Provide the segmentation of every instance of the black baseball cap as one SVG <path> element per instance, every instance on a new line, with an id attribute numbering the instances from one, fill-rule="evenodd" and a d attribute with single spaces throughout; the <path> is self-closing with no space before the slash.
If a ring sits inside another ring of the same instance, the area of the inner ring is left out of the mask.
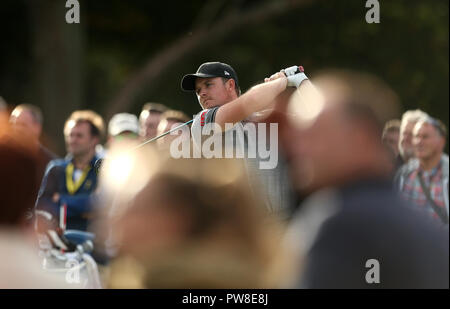
<path id="1" fill-rule="evenodd" d="M 195 91 L 195 82 L 196 78 L 204 78 L 221 77 L 229 79 L 234 79 L 236 85 L 236 89 L 239 89 L 237 74 L 231 66 L 227 64 L 219 62 L 209 62 L 201 64 L 200 66 L 195 74 L 188 74 L 183 77 L 181 83 L 181 88 L 185 91 Z"/>

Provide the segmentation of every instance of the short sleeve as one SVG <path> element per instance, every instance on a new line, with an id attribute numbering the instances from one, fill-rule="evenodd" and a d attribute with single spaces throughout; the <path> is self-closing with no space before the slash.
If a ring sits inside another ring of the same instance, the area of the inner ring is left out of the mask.
<path id="1" fill-rule="evenodd" d="M 192 134 L 192 138 L 195 144 L 197 145 L 201 145 L 201 141 L 197 139 L 200 137 L 201 139 L 201 134 L 194 134 L 200 132 L 201 132 L 202 128 L 207 124 L 214 123 L 217 110 L 219 109 L 219 107 L 215 107 L 211 109 L 204 110 L 196 115 L 194 118 L 193 123 L 191 127 Z"/>

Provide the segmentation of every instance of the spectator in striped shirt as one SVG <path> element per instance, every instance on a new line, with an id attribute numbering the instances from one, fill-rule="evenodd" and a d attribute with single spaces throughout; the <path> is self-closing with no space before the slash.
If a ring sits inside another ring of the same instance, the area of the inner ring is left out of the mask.
<path id="1" fill-rule="evenodd" d="M 418 121 L 415 126 L 413 132 L 413 140 L 414 152 L 416 159 L 411 161 L 400 169 L 398 173 L 398 183 L 401 194 L 404 198 L 411 201 L 417 206 L 427 211 L 434 218 L 448 225 L 449 204 L 448 200 L 449 166 L 449 159 L 448 155 L 444 153 L 447 131 L 445 125 L 439 120 L 429 117 L 425 117 Z"/>

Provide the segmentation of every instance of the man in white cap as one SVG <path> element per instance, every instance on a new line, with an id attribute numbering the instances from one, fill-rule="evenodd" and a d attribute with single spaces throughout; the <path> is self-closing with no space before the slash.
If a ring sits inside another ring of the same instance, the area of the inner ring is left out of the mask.
<path id="1" fill-rule="evenodd" d="M 108 125 L 108 143 L 110 147 L 112 143 L 123 140 L 137 140 L 139 136 L 139 123 L 138 118 L 134 114 L 126 113 L 120 113 L 114 115 L 111 119 Z"/>

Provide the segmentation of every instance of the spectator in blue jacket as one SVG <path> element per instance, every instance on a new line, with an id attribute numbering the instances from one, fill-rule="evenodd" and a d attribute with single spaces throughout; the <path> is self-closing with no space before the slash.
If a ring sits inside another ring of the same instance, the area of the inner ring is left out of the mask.
<path id="1" fill-rule="evenodd" d="M 65 124 L 64 132 L 68 156 L 64 159 L 50 161 L 43 179 L 36 204 L 36 209 L 48 211 L 53 215 L 59 218 L 60 227 L 70 229 L 74 229 L 86 231 L 90 222 L 93 218 L 94 213 L 92 195 L 97 186 L 97 175 L 93 167 L 97 158 L 95 148 L 99 143 L 104 130 L 104 124 L 101 116 L 90 110 L 74 111 Z"/>

